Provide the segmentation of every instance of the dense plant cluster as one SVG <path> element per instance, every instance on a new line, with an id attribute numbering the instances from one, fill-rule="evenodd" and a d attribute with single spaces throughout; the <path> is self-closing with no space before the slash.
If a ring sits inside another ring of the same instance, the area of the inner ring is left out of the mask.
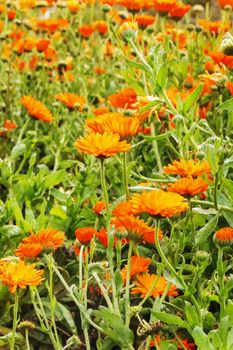
<path id="1" fill-rule="evenodd" d="M 0 349 L 45 350 L 53 349 L 142 350 L 152 349 L 167 350 L 233 350 L 232 254 L 233 234 L 233 142 L 233 73 L 232 0 L 205 1 L 205 6 L 173 0 L 9 0 L 0 2 L 1 93 L 0 98 L 0 322 Z"/>

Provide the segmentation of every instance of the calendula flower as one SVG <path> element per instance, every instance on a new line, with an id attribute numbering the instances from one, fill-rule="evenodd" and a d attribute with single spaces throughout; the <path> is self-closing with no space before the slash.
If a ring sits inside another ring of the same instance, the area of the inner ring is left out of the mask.
<path id="1" fill-rule="evenodd" d="M 112 218 L 111 224 L 114 225 L 115 229 L 119 231 L 123 229 L 127 232 L 126 238 L 133 241 L 138 244 L 139 243 L 150 241 L 148 242 L 154 242 L 155 231 L 154 228 L 149 226 L 145 221 L 133 216 L 134 215 L 129 215 L 127 216 Z M 159 231 L 159 239 L 162 239 L 162 233 L 163 232 Z"/>
<path id="2" fill-rule="evenodd" d="M 52 114 L 51 113 L 47 107 L 41 102 L 35 99 L 31 96 L 23 96 L 21 100 L 22 105 L 25 107 L 29 115 L 34 118 L 41 120 L 45 122 L 52 122 L 53 120 Z"/>
<path id="3" fill-rule="evenodd" d="M 167 15 L 169 11 L 176 7 L 176 0 L 154 0 L 154 8 L 158 11 L 160 15 L 165 16 Z"/>
<path id="4" fill-rule="evenodd" d="M 132 288 L 131 293 L 134 294 L 139 294 L 141 298 L 144 298 L 150 289 L 158 275 L 154 274 L 144 273 L 146 274 L 138 275 L 137 277 L 134 283 L 135 283 L 135 287 Z M 166 279 L 162 276 L 160 276 L 155 286 L 150 295 L 154 298 L 156 298 L 161 295 L 162 295 L 166 288 L 167 287 L 167 283 Z M 174 297 L 178 295 L 178 292 L 176 286 L 172 284 L 168 291 L 167 295 L 170 296 L 174 296 Z"/>
<path id="5" fill-rule="evenodd" d="M 169 186 L 168 191 L 177 193 L 185 197 L 192 197 L 198 194 L 205 192 L 208 188 L 208 183 L 202 179 L 198 178 L 199 179 L 194 179 L 191 177 L 187 178 L 182 178 L 178 180 L 174 183 L 167 185 Z"/>
<path id="6" fill-rule="evenodd" d="M 97 214 L 102 214 L 102 213 L 106 208 L 106 203 L 102 201 L 98 201 L 93 207 L 92 210 Z"/>
<path id="7" fill-rule="evenodd" d="M 125 140 L 130 141 L 132 137 L 133 136 L 139 133 L 139 121 L 137 118 L 131 117 L 124 117 L 124 116 L 117 113 L 117 115 L 114 115 L 114 113 L 110 113 L 111 117 L 107 114 L 100 117 L 87 120 L 86 124 L 89 129 L 95 132 L 99 132 L 102 133 L 106 132 L 110 133 L 119 134 L 121 140 Z"/>
<path id="8" fill-rule="evenodd" d="M 138 24 L 138 25 L 141 29 L 145 29 L 147 26 L 152 25 L 155 21 L 155 17 L 147 14 L 137 14 L 135 17 L 136 21 Z"/>
<path id="9" fill-rule="evenodd" d="M 214 237 L 214 241 L 221 246 L 225 246 L 233 244 L 233 228 L 229 227 L 224 227 L 215 232 Z"/>
<path id="10" fill-rule="evenodd" d="M 75 235 L 79 242 L 84 245 L 89 244 L 93 237 L 97 232 L 93 227 L 85 227 L 83 228 L 79 228 L 75 230 Z"/>
<path id="11" fill-rule="evenodd" d="M 59 101 L 63 103 L 66 107 L 70 109 L 74 109 L 77 106 L 82 112 L 82 108 L 85 103 L 85 101 L 84 97 L 76 95 L 77 94 L 71 93 L 62 93 L 58 95 L 57 94 L 56 99 Z"/>
<path id="12" fill-rule="evenodd" d="M 169 16 L 176 21 L 181 20 L 184 16 L 191 8 L 191 6 L 186 4 L 176 4 L 176 6 L 169 11 Z"/>
<path id="13" fill-rule="evenodd" d="M 142 256 L 133 256 L 131 257 L 130 270 L 130 280 L 138 274 L 148 272 L 148 266 L 150 265 L 151 261 L 151 259 L 150 258 L 146 258 Z M 120 273 L 123 281 L 125 284 L 127 273 L 128 265 L 125 265 L 123 269 L 121 269 Z"/>
<path id="14" fill-rule="evenodd" d="M 137 99 L 137 93 L 131 88 L 126 88 L 116 93 L 109 96 L 108 99 L 111 105 L 116 108 L 122 108 L 133 109 L 133 105 L 136 103 Z"/>
<path id="15" fill-rule="evenodd" d="M 191 342 L 187 339 L 181 340 L 181 341 L 183 345 L 182 347 L 179 342 L 178 342 L 176 338 L 172 338 L 174 339 L 169 339 L 170 341 L 176 345 L 177 345 L 178 349 L 182 349 L 185 348 L 187 350 L 194 350 L 196 349 L 196 345 L 193 343 L 189 343 Z M 163 344 L 163 341 L 169 340 L 164 338 L 164 339 L 160 336 L 157 335 L 155 338 L 156 338 L 156 342 L 153 340 L 151 340 L 150 345 L 150 347 L 153 347 L 158 345 Z"/>
<path id="16" fill-rule="evenodd" d="M 14 293 L 18 287 L 22 289 L 26 288 L 28 286 L 36 286 L 42 284 L 42 276 L 44 272 L 43 270 L 35 270 L 35 264 L 26 265 L 24 261 L 20 260 L 16 262 L 14 261 L 0 261 L 0 279 L 3 285 L 7 285 L 12 293 Z"/>
<path id="17" fill-rule="evenodd" d="M 57 250 L 64 242 L 65 237 L 65 233 L 56 229 L 49 228 L 45 229 L 42 229 L 36 233 L 34 233 L 30 234 L 30 236 L 23 238 L 22 243 L 21 242 L 15 252 L 15 255 L 20 257 L 21 259 L 28 258 L 36 257 L 37 256 L 43 251 Z"/>
<path id="18" fill-rule="evenodd" d="M 198 160 L 190 160 L 186 161 L 182 159 L 178 161 L 174 160 L 170 165 L 164 167 L 164 170 L 165 174 L 176 174 L 181 176 L 182 177 L 196 177 L 205 174 L 208 176 L 210 175 L 210 171 L 211 171 L 209 164 L 205 161 L 202 162 Z"/>
<path id="19" fill-rule="evenodd" d="M 154 190 L 149 192 L 145 191 L 140 194 L 135 194 L 129 202 L 132 207 L 132 213 L 134 214 L 147 213 L 155 217 L 161 218 L 162 217 L 169 217 L 180 214 L 182 212 L 188 210 L 188 205 L 186 200 L 181 196 L 179 194 L 166 192 L 162 190 Z"/>
<path id="20" fill-rule="evenodd" d="M 118 204 L 117 205 L 113 210 L 112 214 L 116 217 L 120 217 L 130 215 L 132 214 L 132 208 L 129 202 L 127 201 L 123 201 Z"/>
<path id="21" fill-rule="evenodd" d="M 111 133 L 104 133 L 104 134 L 96 133 L 92 133 L 80 138 L 76 141 L 74 145 L 79 151 L 84 153 L 93 155 L 99 158 L 107 158 L 115 155 L 122 152 L 128 152 L 131 146 L 125 141 L 120 141 L 120 135 Z"/>

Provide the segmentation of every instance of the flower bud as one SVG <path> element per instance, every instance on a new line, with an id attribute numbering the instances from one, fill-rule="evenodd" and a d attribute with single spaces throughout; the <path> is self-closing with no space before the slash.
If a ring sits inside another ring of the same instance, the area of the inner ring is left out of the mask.
<path id="1" fill-rule="evenodd" d="M 233 56 L 233 36 L 228 32 L 227 32 L 222 41 L 220 48 L 223 53 L 228 56 Z"/>
<path id="2" fill-rule="evenodd" d="M 119 34 L 122 39 L 127 42 L 132 41 L 130 40 L 135 40 L 137 36 L 138 28 L 137 23 L 135 22 L 126 22 L 122 24 L 119 29 Z"/>

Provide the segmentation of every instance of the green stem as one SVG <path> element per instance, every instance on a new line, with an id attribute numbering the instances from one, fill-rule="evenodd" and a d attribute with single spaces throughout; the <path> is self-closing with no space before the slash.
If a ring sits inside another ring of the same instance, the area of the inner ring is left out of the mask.
<path id="1" fill-rule="evenodd" d="M 10 342 L 10 350 L 14 350 L 15 348 L 15 340 L 17 324 L 18 309 L 19 301 L 18 289 L 16 289 L 15 294 L 15 299 L 13 313 L 13 323 L 12 334 Z"/>
<path id="2" fill-rule="evenodd" d="M 105 175 L 104 164 L 104 160 L 102 159 L 100 159 L 101 167 L 101 184 L 103 195 L 104 201 L 106 205 L 106 211 L 107 221 L 109 220 L 110 216 L 109 204 L 108 195 L 106 184 Z"/>
<path id="3" fill-rule="evenodd" d="M 25 338 L 26 346 L 27 350 L 31 350 L 29 340 L 28 330 L 26 327 L 25 334 Z"/>
<path id="4" fill-rule="evenodd" d="M 218 170 L 215 175 L 214 190 L 214 206 L 216 210 L 218 210 L 218 206 L 217 195 L 218 186 L 219 174 L 219 170 Z"/>
<path id="5" fill-rule="evenodd" d="M 124 190 L 126 197 L 126 199 L 130 198 L 130 195 L 128 187 L 128 183 L 127 168 L 127 154 L 125 151 L 123 154 L 123 180 Z"/>
<path id="6" fill-rule="evenodd" d="M 129 326 L 130 320 L 129 308 L 130 306 L 130 277 L 131 263 L 131 259 L 133 247 L 133 242 L 130 240 L 128 252 L 127 270 L 126 273 L 126 281 L 125 298 L 125 320 L 126 326 Z"/>
<path id="7" fill-rule="evenodd" d="M 226 305 L 224 293 L 224 280 L 225 276 L 223 262 L 223 248 L 221 247 L 219 247 L 218 252 L 218 256 L 217 265 L 218 271 L 220 291 L 219 293 L 220 309 L 220 322 L 223 317 L 225 312 Z"/>
<path id="8" fill-rule="evenodd" d="M 107 293 L 106 289 L 101 282 L 100 278 L 99 277 L 95 271 L 93 274 L 93 276 L 95 279 L 104 297 L 110 311 L 114 311 L 112 303 Z"/>

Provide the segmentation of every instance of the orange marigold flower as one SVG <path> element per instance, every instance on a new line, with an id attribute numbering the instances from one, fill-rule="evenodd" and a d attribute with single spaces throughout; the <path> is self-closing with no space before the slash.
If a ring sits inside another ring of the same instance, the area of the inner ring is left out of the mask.
<path id="1" fill-rule="evenodd" d="M 174 215 L 177 215 L 184 211 L 188 210 L 188 205 L 185 199 L 181 196 L 179 194 L 166 192 L 162 190 L 153 190 L 149 192 L 145 191 L 140 194 L 134 194 L 133 198 L 129 201 L 132 207 L 133 214 L 139 214 L 145 212 L 153 216 L 160 217 L 170 217 Z"/>
<path id="2" fill-rule="evenodd" d="M 164 170 L 165 174 L 176 174 L 181 176 L 182 177 L 196 177 L 201 175 L 205 173 L 208 177 L 210 174 L 211 170 L 209 165 L 206 161 L 202 162 L 198 161 L 200 160 L 191 160 L 185 161 L 184 159 L 179 160 L 179 161 L 175 160 L 169 165 L 164 167 Z"/>
<path id="3" fill-rule="evenodd" d="M 137 14 L 135 17 L 136 21 L 138 24 L 139 28 L 144 29 L 148 26 L 153 24 L 155 21 L 155 17 L 150 15 L 144 14 Z"/>
<path id="4" fill-rule="evenodd" d="M 135 91 L 131 88 L 127 88 L 122 90 L 117 93 L 110 95 L 108 98 L 111 105 L 116 108 L 126 108 L 131 109 L 133 108 L 133 104 L 135 104 L 137 100 L 137 95 Z"/>
<path id="5" fill-rule="evenodd" d="M 92 210 L 97 214 L 102 214 L 102 213 L 106 208 L 106 203 L 102 201 L 98 201 L 93 207 Z"/>
<path id="6" fill-rule="evenodd" d="M 4 126 L 8 131 L 16 128 L 17 126 L 15 123 L 9 120 L 7 120 L 4 122 Z"/>
<path id="7" fill-rule="evenodd" d="M 70 11 L 73 14 L 77 13 L 80 7 L 79 3 L 75 0 L 76 1 L 72 0 L 68 0 L 67 3 L 67 7 Z"/>
<path id="8" fill-rule="evenodd" d="M 0 262 L 0 277 L 3 285 L 8 285 L 11 293 L 14 293 L 18 287 L 22 289 L 26 288 L 28 286 L 36 286 L 42 284 L 42 276 L 44 272 L 43 270 L 35 270 L 35 264 L 26 265 L 24 261 L 20 260 L 18 262 L 10 261 L 11 262 L 3 261 Z"/>
<path id="9" fill-rule="evenodd" d="M 84 97 L 76 95 L 77 94 L 71 93 L 62 93 L 58 95 L 57 94 L 56 99 L 59 101 L 63 103 L 66 107 L 70 109 L 74 109 L 77 105 L 79 108 L 81 112 L 82 110 L 82 108 L 85 103 L 85 101 Z"/>
<path id="10" fill-rule="evenodd" d="M 229 82 L 225 82 L 227 83 L 225 84 L 227 88 L 231 95 L 233 95 L 233 83 L 228 81 Z"/>
<path id="11" fill-rule="evenodd" d="M 100 117 L 87 120 L 86 122 L 87 128 L 95 132 L 98 132 L 102 134 L 105 132 L 111 133 L 118 134 L 120 135 L 120 139 L 122 140 L 127 139 L 125 140 L 130 141 L 131 137 L 139 133 L 139 119 L 132 117 L 125 117 L 122 115 L 118 113 L 110 113 Z"/>
<path id="12" fill-rule="evenodd" d="M 224 227 L 215 232 L 214 237 L 214 241 L 220 245 L 222 246 L 229 245 L 233 244 L 233 228 L 229 227 Z"/>
<path id="13" fill-rule="evenodd" d="M 81 244 L 89 244 L 93 237 L 97 232 L 93 227 L 86 227 L 82 228 L 79 228 L 75 230 L 75 235 L 78 240 Z"/>
<path id="14" fill-rule="evenodd" d="M 191 5 L 183 4 L 176 4 L 176 6 L 172 9 L 169 12 L 169 16 L 175 20 L 177 21 L 183 18 L 186 13 L 191 9 Z"/>
<path id="15" fill-rule="evenodd" d="M 226 5 L 230 5 L 233 9 L 233 1 L 231 0 L 218 0 L 218 2 L 221 8 L 222 7 L 223 9 Z"/>
<path id="16" fill-rule="evenodd" d="M 158 11 L 160 15 L 167 15 L 169 11 L 176 7 L 176 0 L 154 0 L 154 8 Z"/>
<path id="17" fill-rule="evenodd" d="M 79 27 L 79 33 L 80 33 L 82 37 L 87 38 L 92 35 L 95 31 L 95 26 L 93 25 L 83 25 Z"/>
<path id="18" fill-rule="evenodd" d="M 93 111 L 96 116 L 101 115 L 108 113 L 109 113 L 109 108 L 107 107 L 97 107 L 99 108 L 95 108 Z"/>
<path id="19" fill-rule="evenodd" d="M 7 16 L 10 21 L 15 19 L 16 15 L 16 11 L 14 10 L 8 10 L 7 12 Z"/>
<path id="20" fill-rule="evenodd" d="M 107 21 L 101 20 L 97 21 L 96 20 L 93 24 L 95 28 L 95 30 L 97 30 L 99 34 L 104 35 L 108 30 L 108 26 L 106 22 Z"/>
<path id="21" fill-rule="evenodd" d="M 131 146 L 125 141 L 119 141 L 120 137 L 118 134 L 108 133 L 105 132 L 104 134 L 96 133 L 92 133 L 80 138 L 75 142 L 74 146 L 80 151 L 86 154 L 90 154 L 100 158 L 107 158 L 115 155 L 122 152 L 128 152 Z"/>
<path id="22" fill-rule="evenodd" d="M 177 345 L 178 349 L 183 349 L 183 347 L 184 346 L 186 350 L 194 350 L 196 349 L 196 345 L 194 343 L 190 343 L 188 339 L 181 340 L 183 346 L 182 347 L 175 337 L 174 339 L 169 340 L 175 344 Z M 153 347 L 162 344 L 164 340 L 165 341 L 169 339 L 162 339 L 162 337 L 160 336 L 156 336 L 156 344 L 154 340 L 151 340 L 150 345 L 150 347 Z"/>
<path id="23" fill-rule="evenodd" d="M 157 276 L 158 275 L 154 274 L 144 273 L 146 274 L 138 275 L 136 280 L 135 283 L 136 286 L 132 288 L 131 293 L 134 294 L 139 294 L 141 298 L 144 298 L 152 286 Z M 151 296 L 155 298 L 163 294 L 167 286 L 167 281 L 162 275 L 158 280 L 155 286 L 150 295 Z M 170 296 L 174 296 L 174 297 L 178 295 L 178 292 L 176 287 L 173 283 L 168 291 L 167 295 Z"/>
<path id="24" fill-rule="evenodd" d="M 105 228 L 101 228 L 96 234 L 96 236 L 99 241 L 103 246 L 107 248 L 108 246 L 108 236 L 107 229 Z M 114 234 L 114 242 L 113 246 L 115 247 L 117 240 L 116 236 Z"/>
<path id="25" fill-rule="evenodd" d="M 135 276 L 141 273 L 149 272 L 148 271 L 148 266 L 150 265 L 151 261 L 151 259 L 150 258 L 146 258 L 142 256 L 133 256 L 131 257 L 130 270 L 130 280 Z M 123 269 L 120 272 L 122 279 L 125 285 L 126 280 L 128 265 L 125 265 Z"/>
<path id="26" fill-rule="evenodd" d="M 49 47 L 50 43 L 50 41 L 46 39 L 41 39 L 37 41 L 36 46 L 36 47 L 39 52 L 43 52 L 44 51 Z"/>
<path id="27" fill-rule="evenodd" d="M 132 214 L 132 207 L 128 201 L 123 201 L 121 202 L 114 208 L 112 213 L 114 217 L 115 216 L 118 217 L 130 215 Z"/>
<path id="28" fill-rule="evenodd" d="M 203 192 L 207 190 L 208 186 L 208 183 L 202 179 L 194 179 L 191 177 L 187 178 L 182 178 L 178 180 L 174 183 L 172 183 L 167 186 L 169 186 L 168 191 L 170 192 L 174 192 L 184 196 L 185 197 L 192 197 Z"/>
<path id="29" fill-rule="evenodd" d="M 52 114 L 51 113 L 47 107 L 41 102 L 35 99 L 31 96 L 23 96 L 21 100 L 22 105 L 26 108 L 27 111 L 30 116 L 43 121 L 46 122 L 52 122 L 53 120 Z"/>
<path id="30" fill-rule="evenodd" d="M 111 223 L 116 227 L 114 228 L 120 231 L 125 230 L 127 234 L 126 238 L 135 242 L 136 243 L 148 242 L 152 243 L 154 242 L 155 230 L 153 227 L 151 227 L 143 220 L 133 216 L 134 215 L 127 215 L 129 216 L 125 216 L 112 218 Z M 159 231 L 159 239 L 162 239 L 162 233 L 163 232 Z"/>
<path id="31" fill-rule="evenodd" d="M 38 255 L 39 254 L 44 250 L 55 250 L 59 248 L 64 242 L 65 237 L 65 233 L 56 229 L 48 228 L 46 229 L 42 229 L 36 233 L 32 233 L 30 236 L 23 238 L 22 242 L 16 250 L 15 255 L 21 257 L 19 258 L 24 259 L 26 257 L 34 257 Z M 39 244 L 41 247 L 41 251 L 39 251 Z M 39 253 L 36 255 L 36 251 Z"/>

